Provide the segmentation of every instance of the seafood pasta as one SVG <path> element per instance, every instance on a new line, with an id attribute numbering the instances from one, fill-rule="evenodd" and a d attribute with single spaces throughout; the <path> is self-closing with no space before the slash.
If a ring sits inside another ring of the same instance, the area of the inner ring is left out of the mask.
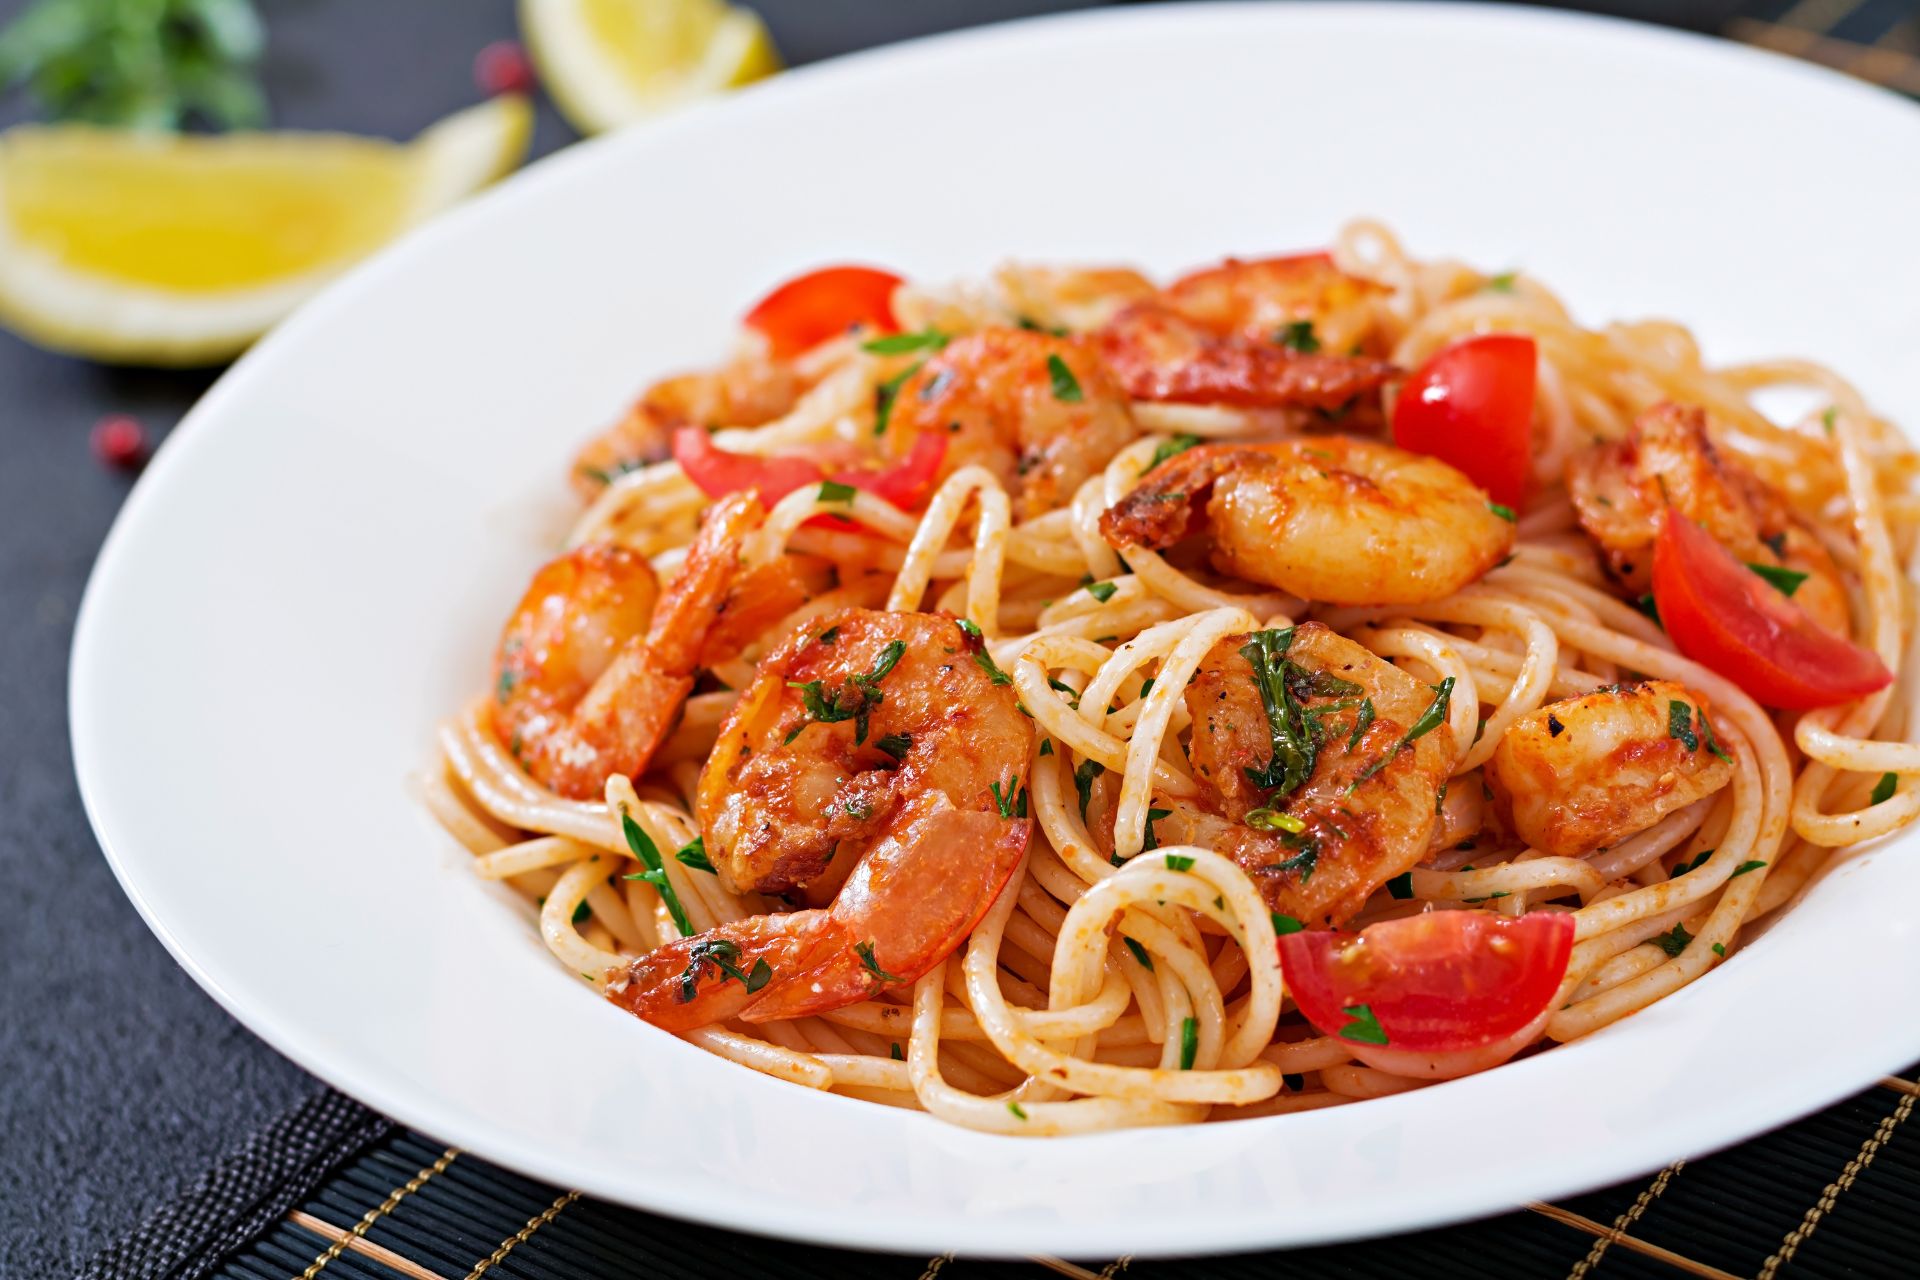
<path id="1" fill-rule="evenodd" d="M 1908 825 L 1920 809 L 1907 705 L 1908 565 L 1920 526 L 1915 453 L 1839 376 L 1801 359 L 1708 368 L 1686 329 L 1661 321 L 1583 329 L 1540 281 L 1410 258 L 1383 227 L 1356 223 L 1326 252 L 1221 263 L 1161 286 L 1130 270 L 1006 267 L 984 284 L 932 290 L 871 268 L 829 267 L 784 284 L 752 309 L 725 364 L 661 381 L 579 454 L 570 477 L 583 506 L 563 553 L 538 571 L 500 634 L 490 686 L 445 727 L 425 796 L 484 876 L 526 895 L 553 956 L 644 1026 L 779 1078 L 1004 1134 L 1038 1135 L 1260 1115 L 1343 1104 L 1485 1069 L 1622 1019 L 1723 963 L 1843 847 Z M 1802 417 L 1763 414 L 1789 391 L 1813 407 Z"/>

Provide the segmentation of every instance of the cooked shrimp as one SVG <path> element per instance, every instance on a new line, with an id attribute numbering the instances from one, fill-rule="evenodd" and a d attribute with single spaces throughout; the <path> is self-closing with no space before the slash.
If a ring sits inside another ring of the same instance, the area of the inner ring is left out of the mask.
<path id="1" fill-rule="evenodd" d="M 713 870 L 729 890 L 798 893 L 826 907 L 726 923 L 698 937 L 678 940 L 639 959 L 609 993 L 615 1001 L 654 1024 L 678 1031 L 737 1016 L 751 1022 L 796 1017 L 844 1006 L 919 977 L 957 947 L 1020 865 L 1031 833 L 1024 790 L 1034 733 L 1011 688 L 995 684 L 977 656 L 979 639 L 948 616 L 847 609 L 812 620 L 769 654 L 727 720 L 699 782 L 696 805 Z M 772 975 L 752 985 L 709 961 L 716 956 L 746 975 L 765 959 Z"/>
<path id="2" fill-rule="evenodd" d="M 1157 297 L 1130 304 L 1113 317 L 1100 331 L 1101 350 L 1130 395 L 1147 400 L 1317 410 L 1324 414 L 1340 413 L 1393 376 L 1394 366 L 1368 352 L 1376 346 L 1378 285 L 1339 272 L 1323 254 L 1253 261 L 1232 260 L 1180 279 Z"/>
<path id="3" fill-rule="evenodd" d="M 1816 537 L 1759 477 L 1714 446 L 1707 433 L 1706 413 L 1698 407 L 1661 403 L 1642 414 L 1625 440 L 1596 445 L 1572 457 L 1566 477 L 1579 522 L 1601 550 L 1604 566 L 1625 591 L 1636 596 L 1650 590 L 1652 553 L 1660 512 L 1669 507 L 1698 523 L 1741 560 L 1807 574 L 1792 598 L 1818 624 L 1845 635 L 1850 629 L 1847 595 L 1834 559 Z"/>
<path id="4" fill-rule="evenodd" d="M 1139 435 L 1125 396 L 1088 341 L 1026 330 L 993 327 L 955 340 L 917 369 L 894 395 L 884 442 L 893 456 L 906 456 L 920 432 L 942 432 L 950 437 L 942 475 L 974 462 L 987 466 L 1015 492 L 1016 509 L 1023 519 L 1068 503 L 1076 489 Z"/>
<path id="5" fill-rule="evenodd" d="M 771 361 L 756 350 L 717 370 L 672 376 L 651 386 L 615 425 L 588 442 L 577 452 L 570 476 L 573 487 L 583 500 L 591 501 L 615 477 L 629 470 L 670 458 L 672 433 L 681 426 L 758 426 L 790 412 L 804 386 L 790 363 Z"/>
<path id="6" fill-rule="evenodd" d="M 1729 784 L 1734 771 L 1712 731 L 1707 700 L 1698 692 L 1674 682 L 1657 680 L 1608 688 L 1545 706 L 1517 720 L 1505 733 L 1484 771 L 1497 818 L 1536 850 L 1555 855 L 1581 855 L 1615 843 Z"/>
<path id="7" fill-rule="evenodd" d="M 1492 511 L 1485 494 L 1453 466 L 1388 445 L 1332 436 L 1271 444 L 1199 446 L 1177 455 L 1149 472 L 1135 489 L 1101 517 L 1101 530 L 1108 542 L 1124 552 L 1128 545 L 1162 548 L 1204 528 L 1214 563 L 1221 571 L 1317 601 L 1354 605 L 1417 603 L 1441 598 L 1473 582 L 1498 564 L 1511 551 L 1515 525 Z"/>
<path id="8" fill-rule="evenodd" d="M 1193 726 L 1191 761 L 1203 793 L 1200 801 L 1157 800 L 1172 812 L 1155 824 L 1158 844 L 1200 844 L 1231 856 L 1255 880 L 1270 906 L 1312 927 L 1337 926 L 1354 916 L 1374 891 L 1427 856 L 1439 788 L 1453 767 L 1458 750 L 1446 720 L 1447 697 L 1321 624 L 1308 623 L 1287 631 L 1227 637 L 1209 651 L 1184 695 Z"/>
<path id="9" fill-rule="evenodd" d="M 734 656 L 745 641 L 804 601 L 821 584 L 808 578 L 808 562 L 785 556 L 750 571 L 742 568 L 739 555 L 746 536 L 763 521 L 765 512 L 751 493 L 731 495 L 711 509 L 679 572 L 655 608 L 656 581 L 644 557 L 607 543 L 581 547 L 541 569 L 505 627 L 495 660 L 494 730 L 532 776 L 559 794 L 578 799 L 597 797 L 610 773 L 640 774 L 670 731 L 700 667 Z"/>

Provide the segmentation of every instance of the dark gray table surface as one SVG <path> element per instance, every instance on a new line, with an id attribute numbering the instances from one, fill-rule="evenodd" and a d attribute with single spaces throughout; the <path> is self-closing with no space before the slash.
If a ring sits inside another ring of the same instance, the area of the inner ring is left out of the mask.
<path id="1" fill-rule="evenodd" d="M 66 663 L 74 617 L 94 554 L 131 482 L 90 459 L 87 430 L 105 412 L 133 412 L 157 437 L 174 424 L 213 376 L 104 368 L 44 353 L 0 332 L 0 827 L 0 1277 L 64 1275 L 247 1133 L 320 1087 L 229 1018 L 172 962 L 120 892 L 85 821 L 72 773 L 66 722 Z M 272 40 L 264 72 L 277 124 L 404 135 L 477 98 L 469 66 L 478 47 L 514 32 L 511 0 L 262 0 Z M 769 0 L 758 4 L 791 63 L 941 29 L 1093 3 L 1082 0 Z M 569 129 L 543 105 L 534 148 L 542 154 L 572 140 Z M 25 118 L 28 106 L 16 97 L 0 103 L 0 127 Z M 0 0 L 0 23 L 19 13 L 26 0 Z M 1697 20 L 1718 4 L 1679 5 Z"/>

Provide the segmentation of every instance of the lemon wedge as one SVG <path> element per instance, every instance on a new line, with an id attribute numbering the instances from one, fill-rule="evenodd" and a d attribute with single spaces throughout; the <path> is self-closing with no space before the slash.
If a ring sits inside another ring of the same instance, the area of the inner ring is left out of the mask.
<path id="1" fill-rule="evenodd" d="M 233 356 L 334 275 L 409 227 L 514 168 L 526 153 L 533 115 L 525 98 L 501 97 L 448 117 L 405 144 L 349 135 L 279 132 L 184 136 L 132 133 L 81 126 L 19 127 L 0 135 L 0 322 L 44 346 L 105 361 L 165 365 L 210 364 Z"/>
<path id="2" fill-rule="evenodd" d="M 783 64 L 761 19 L 754 12 L 715 0 L 519 0 L 521 31 L 546 88 L 567 118 L 584 133 L 597 133 L 659 113 L 693 98 L 746 83 L 778 71 Z"/>

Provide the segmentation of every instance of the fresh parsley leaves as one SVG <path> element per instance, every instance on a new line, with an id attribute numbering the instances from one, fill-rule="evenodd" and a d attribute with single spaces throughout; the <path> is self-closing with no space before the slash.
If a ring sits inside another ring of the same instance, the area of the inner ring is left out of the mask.
<path id="1" fill-rule="evenodd" d="M 863 351 L 875 354 L 889 355 L 920 351 L 937 351 L 943 349 L 951 339 L 951 335 L 936 329 L 930 328 L 921 331 L 888 335 L 861 343 Z"/>
<path id="2" fill-rule="evenodd" d="M 1747 562 L 1747 567 L 1785 595 L 1790 598 L 1810 575 L 1806 572 L 1752 562 Z"/>
<path id="3" fill-rule="evenodd" d="M 1341 1009 L 1351 1021 L 1338 1032 L 1339 1037 L 1353 1042 L 1384 1046 L 1389 1043 L 1388 1036 L 1368 1005 L 1359 1004 Z"/>
<path id="4" fill-rule="evenodd" d="M 903 983 L 907 980 L 887 972 L 877 962 L 874 955 L 876 942 L 871 940 L 855 944 L 855 950 L 864 967 L 880 982 L 896 984 Z"/>
<path id="5" fill-rule="evenodd" d="M 1049 354 L 1047 364 L 1053 398 L 1064 403 L 1080 403 L 1084 398 L 1082 387 L 1072 371 L 1058 354 Z"/>
<path id="6" fill-rule="evenodd" d="M 644 871 L 622 877 L 626 879 L 639 879 L 654 886 L 662 898 L 677 929 L 683 937 L 693 935 L 689 918 L 673 886 L 667 877 L 660 851 L 642 827 L 623 808 L 620 815 L 624 838 L 629 848 L 645 867 Z"/>

